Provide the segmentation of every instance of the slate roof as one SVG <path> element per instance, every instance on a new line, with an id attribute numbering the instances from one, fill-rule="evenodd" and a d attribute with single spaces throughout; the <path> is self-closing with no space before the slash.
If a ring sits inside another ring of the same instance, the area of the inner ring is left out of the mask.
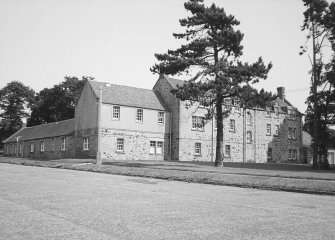
<path id="1" fill-rule="evenodd" d="M 94 81 L 89 81 L 97 97 L 99 96 L 99 86 L 101 83 L 103 87 L 102 90 L 102 102 L 105 103 L 118 105 L 135 107 L 142 108 L 160 110 L 167 110 L 168 108 L 164 106 L 164 103 L 159 97 L 153 90 L 132 87 L 107 83 L 103 83 Z"/>
<path id="2" fill-rule="evenodd" d="M 175 90 L 176 88 L 177 90 L 178 86 L 183 86 L 185 82 L 184 80 L 175 79 L 167 76 L 165 75 L 163 75 L 166 79 L 171 85 Z"/>
<path id="3" fill-rule="evenodd" d="M 60 136 L 70 135 L 74 133 L 74 119 L 68 119 L 70 120 L 66 120 L 52 123 L 38 125 L 33 127 L 24 127 L 2 142 L 6 143 L 11 142 L 16 142 L 16 138 L 20 136 L 19 141 L 29 140 L 33 139 L 37 139 L 53 137 Z"/>

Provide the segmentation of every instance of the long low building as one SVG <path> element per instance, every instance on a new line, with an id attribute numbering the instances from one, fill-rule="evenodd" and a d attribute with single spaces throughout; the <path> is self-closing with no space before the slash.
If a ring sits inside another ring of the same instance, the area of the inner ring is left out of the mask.
<path id="1" fill-rule="evenodd" d="M 11 156 L 46 159 L 65 158 L 96 158 L 100 142 L 100 153 L 103 161 L 116 160 L 161 160 L 184 161 L 214 161 L 215 157 L 216 127 L 215 119 L 204 119 L 208 109 L 200 103 L 195 103 L 190 105 L 188 101 L 182 101 L 174 96 L 171 91 L 184 84 L 184 81 L 161 75 L 152 90 L 92 81 L 87 81 L 75 108 L 75 118 L 59 122 L 39 125 L 34 127 L 25 127 L 20 130 L 4 141 L 4 155 Z M 236 99 L 225 99 L 225 107 L 231 109 L 231 113 L 224 121 L 224 142 L 225 146 L 224 161 L 235 162 L 291 162 L 300 163 L 304 162 L 302 151 L 302 115 L 285 97 L 285 91 L 284 87 L 278 87 L 278 98 L 274 101 L 272 107 L 265 109 L 241 109 Z"/>

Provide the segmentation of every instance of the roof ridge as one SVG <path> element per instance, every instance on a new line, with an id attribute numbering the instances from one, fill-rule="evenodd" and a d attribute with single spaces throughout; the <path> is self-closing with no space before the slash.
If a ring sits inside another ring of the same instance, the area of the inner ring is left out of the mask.
<path id="1" fill-rule="evenodd" d="M 90 80 L 89 81 L 98 83 L 109 84 L 111 85 L 124 87 L 137 89 L 144 90 L 153 91 L 152 89 L 144 88 L 129 86 L 125 85 L 117 84 L 106 82 L 102 82 Z"/>
<path id="2" fill-rule="evenodd" d="M 29 127 L 24 127 L 27 128 L 32 128 L 44 125 L 53 124 L 62 122 L 72 120 L 74 120 L 74 118 L 69 119 L 63 120 L 60 121 L 47 123 L 43 123 L 41 124 Z"/>

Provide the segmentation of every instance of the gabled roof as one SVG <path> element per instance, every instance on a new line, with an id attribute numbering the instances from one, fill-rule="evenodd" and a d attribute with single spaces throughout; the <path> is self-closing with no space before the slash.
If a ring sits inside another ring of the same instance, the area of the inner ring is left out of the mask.
<path id="1" fill-rule="evenodd" d="M 159 98 L 153 90 L 132 87 L 126 86 L 107 83 L 103 83 L 94 81 L 89 81 L 97 97 L 99 96 L 99 86 L 102 85 L 102 102 L 105 103 L 118 105 L 135 107 L 142 108 L 160 110 L 165 110 L 167 109 L 164 105 L 163 101 Z"/>
<path id="2" fill-rule="evenodd" d="M 74 133 L 74 119 L 68 119 L 70 120 L 66 120 L 52 123 L 44 124 L 39 125 L 31 127 L 24 127 L 2 142 L 6 143 L 11 142 L 16 142 L 18 137 L 20 142 L 26 140 L 45 138 L 60 136 L 70 135 Z"/>
<path id="3" fill-rule="evenodd" d="M 165 75 L 162 76 L 170 83 L 170 85 L 175 89 L 179 88 L 177 87 L 179 86 L 183 86 L 185 82 L 184 80 L 175 79 L 167 76 Z"/>

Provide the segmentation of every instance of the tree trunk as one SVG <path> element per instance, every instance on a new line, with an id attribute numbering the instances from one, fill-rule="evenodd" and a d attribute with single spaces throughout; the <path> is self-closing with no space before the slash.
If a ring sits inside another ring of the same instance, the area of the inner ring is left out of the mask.
<path id="1" fill-rule="evenodd" d="M 217 113 L 216 111 L 217 119 L 217 134 L 216 147 L 216 151 L 215 166 L 223 166 L 223 158 L 224 156 L 223 151 L 224 147 L 223 138 L 223 123 L 222 108 L 222 104 L 223 100 L 221 96 L 218 96 L 217 99 L 216 103 L 216 107 Z"/>
<path id="2" fill-rule="evenodd" d="M 316 63 L 315 34 L 315 29 L 313 21 L 312 23 L 312 30 L 313 50 L 313 68 L 312 75 L 313 73 L 312 84 L 313 104 L 314 109 L 313 122 L 313 168 L 318 168 L 318 155 L 319 141 L 318 132 L 319 122 L 318 113 L 317 92 L 317 84 L 316 67 Z"/>

